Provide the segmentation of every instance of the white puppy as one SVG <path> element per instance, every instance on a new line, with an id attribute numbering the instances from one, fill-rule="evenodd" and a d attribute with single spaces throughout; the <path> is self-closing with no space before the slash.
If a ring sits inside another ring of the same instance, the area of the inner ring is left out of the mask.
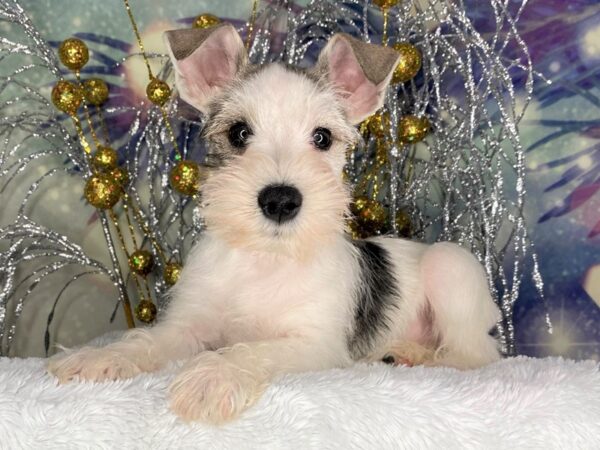
<path id="1" fill-rule="evenodd" d="M 322 52 L 315 67 L 307 72 L 272 63 L 261 67 L 249 65 L 243 43 L 233 27 L 224 25 L 205 30 L 191 29 L 166 33 L 176 73 L 176 85 L 182 99 L 206 115 L 204 135 L 211 145 L 211 155 L 220 165 L 202 188 L 207 229 L 200 242 L 191 250 L 165 316 L 152 328 L 129 331 L 122 340 L 102 348 L 87 347 L 53 357 L 48 368 L 63 383 L 73 379 L 98 381 L 125 378 L 163 367 L 169 360 L 188 360 L 169 388 L 171 407 L 182 419 L 217 423 L 231 419 L 252 404 L 277 374 L 349 366 L 359 359 L 447 365 L 472 369 L 500 358 L 496 343 L 488 332 L 499 319 L 499 311 L 492 300 L 483 269 L 471 254 L 452 243 L 424 244 L 389 237 L 354 242 L 344 233 L 349 194 L 342 175 L 346 152 L 359 138 L 355 126 L 380 107 L 398 57 L 396 51 L 362 42 L 342 34 L 333 37 Z"/>

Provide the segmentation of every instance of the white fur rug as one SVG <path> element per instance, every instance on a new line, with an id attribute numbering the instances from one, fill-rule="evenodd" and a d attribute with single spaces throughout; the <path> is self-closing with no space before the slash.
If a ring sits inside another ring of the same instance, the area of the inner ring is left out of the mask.
<path id="1" fill-rule="evenodd" d="M 481 370 L 464 372 L 441 368 L 394 368 L 381 364 L 284 377 L 278 380 L 257 404 L 239 420 L 220 428 L 199 424 L 185 425 L 168 411 L 164 392 L 173 374 L 173 369 L 125 381 L 101 384 L 75 384 L 59 386 L 45 373 L 42 359 L 0 359 L 0 449 L 102 448 L 137 449 L 195 448 L 206 449 L 389 449 L 460 448 L 511 449 L 538 448 L 585 449 L 600 448 L 600 366 L 593 362 L 576 362 L 559 359 L 532 359 L 520 357 L 502 361 Z"/>

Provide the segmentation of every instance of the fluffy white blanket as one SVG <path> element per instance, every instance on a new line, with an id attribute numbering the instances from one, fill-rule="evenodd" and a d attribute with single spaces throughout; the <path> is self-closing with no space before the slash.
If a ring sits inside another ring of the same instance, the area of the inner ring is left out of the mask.
<path id="1" fill-rule="evenodd" d="M 349 370 L 335 370 L 282 377 L 270 387 L 262 399 L 239 420 L 220 428 L 199 424 L 185 425 L 169 412 L 165 396 L 167 386 L 174 373 L 173 369 L 120 382 L 59 385 L 44 371 L 44 359 L 0 359 L 0 449 L 102 448 L 139 449 L 191 448 L 212 449 L 316 449 L 483 448 L 487 449 L 562 448 L 585 449 L 600 448 L 600 367 L 594 362 L 576 362 L 560 359 L 532 359 L 521 357 L 502 361 L 481 370 L 465 372 L 442 368 L 371 366 L 359 365 Z"/>

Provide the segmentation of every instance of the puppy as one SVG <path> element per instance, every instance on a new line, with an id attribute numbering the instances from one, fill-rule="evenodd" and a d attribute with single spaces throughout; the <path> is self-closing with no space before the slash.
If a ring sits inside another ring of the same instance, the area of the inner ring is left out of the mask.
<path id="1" fill-rule="evenodd" d="M 350 366 L 358 360 L 436 364 L 466 369 L 478 367 L 499 359 L 497 344 L 488 333 L 501 316 L 490 295 L 483 268 L 470 253 L 451 243 L 425 244 L 385 237 L 353 242 L 344 232 L 350 193 L 341 176 L 347 150 L 360 138 L 354 126 L 380 108 L 399 55 L 393 50 L 368 44 L 343 34 L 334 35 L 321 53 L 315 68 L 305 71 L 276 64 L 250 66 L 242 41 L 232 26 L 223 25 L 211 28 L 173 31 L 166 34 L 180 97 L 205 115 L 205 137 L 221 165 L 203 186 L 204 214 L 208 229 L 191 252 L 178 282 L 171 291 L 172 301 L 163 318 L 153 328 L 128 331 L 122 340 L 102 348 L 87 347 L 55 356 L 49 361 L 49 371 L 64 383 L 74 379 L 97 381 L 122 379 L 159 369 L 174 360 L 187 360 L 169 388 L 171 409 L 184 420 L 220 423 L 236 417 L 259 397 L 271 380 L 279 374 Z"/>

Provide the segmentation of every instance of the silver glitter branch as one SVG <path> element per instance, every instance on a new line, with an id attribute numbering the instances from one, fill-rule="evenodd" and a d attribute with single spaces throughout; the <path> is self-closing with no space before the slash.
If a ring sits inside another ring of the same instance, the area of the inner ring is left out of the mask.
<path id="1" fill-rule="evenodd" d="M 495 18 L 495 26 L 486 31 L 476 29 L 463 1 L 405 0 L 389 10 L 388 43 L 409 42 L 421 51 L 424 63 L 419 75 L 406 83 L 391 86 L 384 109 L 391 118 L 386 134 L 387 163 L 377 169 L 377 191 L 372 181 L 367 188 L 394 218 L 400 211 L 409 215 L 413 226 L 413 237 L 429 242 L 452 239 L 472 250 L 483 263 L 494 296 L 504 315 L 498 329 L 507 354 L 516 353 L 513 311 L 524 277 L 531 277 L 543 301 L 543 282 L 523 215 L 525 188 L 524 152 L 520 143 L 518 123 L 532 95 L 534 74 L 527 48 L 518 32 L 517 23 L 526 3 L 487 0 L 476 4 Z M 100 216 L 112 267 L 104 267 L 62 236 L 27 219 L 30 198 L 47 177 L 77 177 L 91 173 L 76 135 L 64 116 L 57 115 L 47 96 L 40 93 L 40 85 L 25 82 L 25 75 L 34 71 L 53 83 L 61 76 L 54 51 L 40 35 L 16 0 L 0 0 L 0 20 L 20 29 L 25 39 L 0 38 L 0 62 L 13 61 L 8 75 L 0 72 L 0 190 L 5 190 L 47 158 L 61 157 L 61 166 L 50 170 L 30 187 L 13 223 L 0 229 L 0 340 L 3 352 L 8 352 L 27 295 L 44 279 L 75 263 L 81 270 L 63 285 L 54 301 L 54 307 L 70 285 L 92 273 L 104 275 L 116 285 L 121 298 L 128 295 L 128 284 L 120 277 L 119 260 L 124 258 L 114 246 L 107 218 Z M 139 211 L 138 221 L 146 228 L 140 239 L 160 241 L 167 258 L 181 262 L 202 229 L 201 213 L 195 202 L 177 195 L 169 188 L 168 173 L 175 163 L 171 143 L 159 109 L 145 105 L 106 107 L 106 117 L 123 113 L 133 114 L 127 134 L 112 145 L 125 155 L 127 169 L 133 181 L 126 192 Z M 301 9 L 291 0 L 274 0 L 260 3 L 249 55 L 254 64 L 278 61 L 305 67 L 313 63 L 319 50 L 334 33 L 342 31 L 378 44 L 382 38 L 382 12 L 367 0 L 314 0 Z M 170 102 L 168 111 L 184 158 L 203 160 L 206 151 L 199 136 L 200 126 L 196 120 L 176 121 L 177 101 Z M 406 145 L 397 141 L 399 119 L 406 115 L 427 116 L 432 130 L 421 143 Z M 348 170 L 351 181 L 358 184 L 373 167 L 377 141 L 372 136 L 350 156 Z M 152 285 L 159 309 L 166 307 L 166 284 L 157 276 Z M 164 264 L 153 245 L 144 247 L 152 250 L 160 272 Z M 398 233 L 395 220 L 382 232 Z M 159 77 L 164 78 L 170 71 L 167 65 Z M 517 86 L 512 79 L 523 80 Z M 50 340 L 47 330 L 46 349 Z"/>
<path id="2" fill-rule="evenodd" d="M 106 275 L 113 280 L 113 273 L 101 263 L 87 256 L 80 246 L 70 242 L 68 238 L 33 222 L 28 217 L 20 215 L 14 223 L 0 230 L 0 242 L 10 242 L 9 247 L 0 253 L 0 285 L 2 289 L 0 293 L 0 348 L 7 354 L 16 331 L 16 321 L 22 312 L 24 303 L 29 295 L 35 290 L 44 278 L 68 266 L 77 265 L 94 269 L 96 273 Z M 28 273 L 17 282 L 18 266 L 27 263 Z"/>

